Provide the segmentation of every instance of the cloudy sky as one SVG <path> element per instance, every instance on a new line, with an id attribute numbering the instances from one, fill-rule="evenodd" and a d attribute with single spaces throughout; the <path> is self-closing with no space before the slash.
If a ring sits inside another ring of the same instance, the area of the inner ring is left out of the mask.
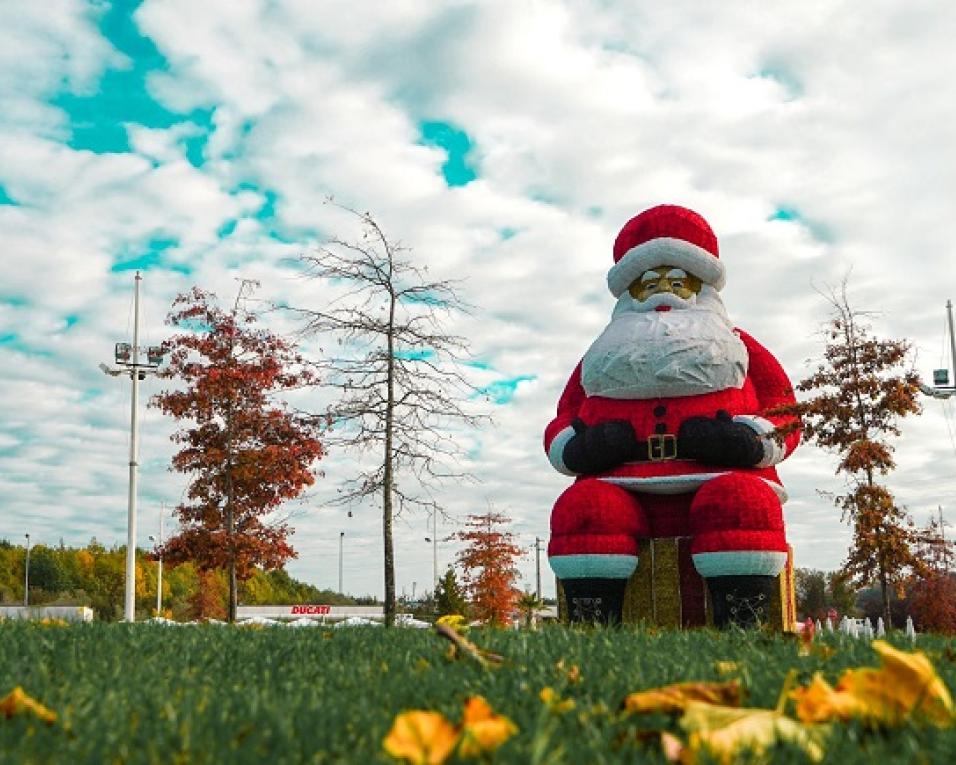
<path id="1" fill-rule="evenodd" d="M 650 205 L 672 201 L 700 211 L 716 230 L 729 277 L 723 296 L 733 319 L 776 353 L 794 380 L 809 372 L 828 307 L 817 290 L 849 273 L 853 304 L 873 311 L 877 333 L 912 339 L 922 375 L 948 363 L 944 305 L 953 296 L 951 231 L 956 190 L 955 6 L 925 1 L 856 3 L 827 1 L 698 3 L 597 0 L 467 2 L 290 0 L 6 1 L 0 3 L 0 240 L 0 537 L 49 543 L 125 543 L 130 385 L 97 370 L 112 359 L 113 343 L 131 340 L 133 274 L 143 271 L 143 339 L 152 345 L 167 337 L 163 319 L 174 295 L 197 284 L 231 301 L 240 278 L 259 279 L 262 299 L 319 306 L 327 288 L 298 279 L 297 256 L 333 235 L 350 236 L 349 222 L 322 204 L 327 195 L 372 214 L 435 277 L 459 278 L 475 313 L 450 325 L 470 339 L 474 380 L 488 395 L 471 403 L 494 416 L 494 424 L 470 436 L 464 463 L 481 481 L 436 490 L 450 515 L 439 524 L 439 538 L 455 532 L 455 520 L 491 506 L 510 515 L 529 557 L 522 565 L 523 586 L 534 587 L 534 536 L 547 537 L 549 508 L 567 483 L 546 461 L 540 440 L 569 372 L 608 319 L 613 302 L 605 282 L 614 236 L 626 220 Z M 294 575 L 323 587 L 337 587 L 339 533 L 344 530 L 344 589 L 354 593 L 382 593 L 377 507 L 335 508 L 328 503 L 356 463 L 339 452 L 323 462 L 325 476 L 294 508 Z M 891 487 L 920 523 L 941 504 L 956 523 L 956 444 L 950 404 L 929 400 L 923 415 L 906 424 Z M 798 565 L 835 569 L 844 557 L 850 533 L 817 489 L 839 490 L 833 458 L 805 444 L 780 470 L 792 498 L 784 508 Z M 141 415 L 140 545 L 156 530 L 160 504 L 180 501 L 186 481 L 168 470 L 173 423 L 145 408 Z M 408 514 L 396 524 L 398 591 L 431 588 L 432 560 L 427 517 Z M 441 568 L 454 556 L 454 543 L 439 546 Z M 153 379 L 141 386 L 144 398 L 160 389 Z M 545 594 L 554 583 L 543 560 Z"/>

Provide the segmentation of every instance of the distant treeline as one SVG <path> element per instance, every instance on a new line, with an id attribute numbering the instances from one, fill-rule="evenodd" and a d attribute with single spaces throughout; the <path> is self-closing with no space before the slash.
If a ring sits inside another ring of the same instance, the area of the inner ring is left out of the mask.
<path id="1" fill-rule="evenodd" d="M 37 545 L 31 547 L 29 569 L 30 605 L 74 605 L 92 607 L 98 619 L 116 620 L 122 617 L 125 585 L 125 546 L 107 548 L 93 539 L 87 546 L 79 548 Z M 200 572 L 189 562 L 173 568 L 163 567 L 162 615 L 179 620 L 203 618 L 224 618 L 226 611 L 227 587 L 225 575 L 222 571 Z M 270 572 L 256 570 L 250 579 L 240 584 L 239 602 L 244 605 L 279 605 L 303 603 L 344 604 L 369 604 L 375 602 L 373 598 L 352 598 L 295 580 L 283 569 Z M 26 548 L 0 539 L 0 604 L 15 605 L 24 603 Z M 137 618 L 148 618 L 156 613 L 158 565 L 142 550 L 137 550 L 136 597 Z"/>

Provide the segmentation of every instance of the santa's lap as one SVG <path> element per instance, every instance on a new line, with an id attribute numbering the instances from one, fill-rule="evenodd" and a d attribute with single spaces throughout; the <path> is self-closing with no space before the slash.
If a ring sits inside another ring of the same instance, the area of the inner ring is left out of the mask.
<path id="1" fill-rule="evenodd" d="M 596 478 L 579 479 L 558 498 L 551 515 L 551 538 L 548 549 L 551 566 L 560 579 L 600 578 L 628 578 L 638 566 L 638 539 L 689 536 L 694 565 L 703 577 L 738 575 L 777 575 L 786 563 L 787 549 L 780 499 L 766 481 L 753 475 L 729 472 L 707 481 L 697 491 L 678 494 L 658 494 L 632 491 Z"/>

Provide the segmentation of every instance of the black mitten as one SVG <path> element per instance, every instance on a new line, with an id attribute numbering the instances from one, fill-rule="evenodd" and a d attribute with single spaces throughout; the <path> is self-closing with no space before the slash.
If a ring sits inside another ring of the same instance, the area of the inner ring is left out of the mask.
<path id="1" fill-rule="evenodd" d="M 751 467 L 760 462 L 764 455 L 763 446 L 757 433 L 750 427 L 742 423 L 735 422 L 725 410 L 719 410 L 715 418 L 693 417 L 684 421 L 678 430 L 677 443 L 678 453 L 681 457 L 708 464 L 737 467 Z"/>
<path id="2" fill-rule="evenodd" d="M 637 451 L 637 441 L 632 424 L 625 420 L 617 420 L 602 422 L 589 427 L 577 419 L 573 424 L 576 433 L 565 446 L 562 457 L 565 466 L 571 471 L 578 474 L 594 474 L 604 472 L 635 458 Z"/>

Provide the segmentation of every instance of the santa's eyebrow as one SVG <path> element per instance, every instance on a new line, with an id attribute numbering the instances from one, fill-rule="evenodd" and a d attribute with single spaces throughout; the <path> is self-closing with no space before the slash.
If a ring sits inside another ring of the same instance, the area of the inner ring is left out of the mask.
<path id="1" fill-rule="evenodd" d="M 651 270 L 647 270 L 640 278 L 640 282 L 657 281 L 662 277 L 658 272 Z"/>
<path id="2" fill-rule="evenodd" d="M 676 268 L 668 271 L 665 276 L 670 279 L 685 278 L 687 277 L 687 273 L 682 269 Z"/>

